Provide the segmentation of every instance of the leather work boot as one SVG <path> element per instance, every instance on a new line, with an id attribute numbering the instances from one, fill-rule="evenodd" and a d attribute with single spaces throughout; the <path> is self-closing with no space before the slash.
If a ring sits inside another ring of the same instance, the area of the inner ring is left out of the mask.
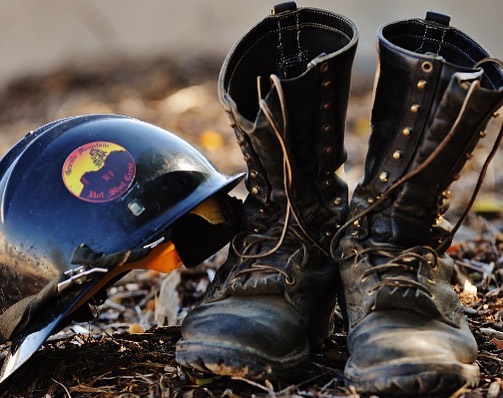
<path id="1" fill-rule="evenodd" d="M 357 43 L 357 31 L 353 22 L 337 14 L 313 8 L 296 8 L 294 1 L 273 7 L 271 15 L 257 24 L 240 39 L 226 58 L 219 77 L 219 97 L 229 115 L 247 164 L 246 186 L 249 192 L 243 210 L 242 232 L 233 239 L 227 261 L 221 266 L 204 299 L 185 319 L 182 326 L 182 339 L 177 346 L 176 357 L 179 363 L 202 371 L 260 379 L 290 371 L 308 360 L 311 346 L 320 344 L 329 332 L 331 314 L 335 302 L 334 279 L 336 275 L 336 264 L 329 255 L 330 242 L 338 227 L 345 222 L 348 204 L 347 184 L 337 175 L 346 158 L 343 139 L 352 63 Z"/>
<path id="2" fill-rule="evenodd" d="M 332 252 L 341 249 L 340 272 L 344 291 L 343 298 L 348 326 L 348 347 L 350 354 L 345 370 L 348 385 L 354 385 L 358 392 L 398 396 L 436 396 L 453 391 L 466 384 L 478 384 L 479 372 L 476 362 L 477 346 L 464 317 L 462 306 L 450 283 L 454 264 L 445 252 L 469 207 L 453 229 L 442 217 L 449 205 L 450 187 L 471 155 L 493 113 L 503 104 L 503 74 L 500 63 L 489 55 L 486 50 L 459 30 L 449 26 L 449 16 L 428 12 L 425 20 L 418 19 L 401 21 L 385 25 L 378 30 L 379 63 L 371 121 L 371 133 L 363 178 L 356 188 L 350 204 L 348 219 L 332 242 Z M 494 148 L 482 170 L 482 176 L 494 153 Z M 502 135 L 500 131 L 495 147 L 499 145 Z"/>

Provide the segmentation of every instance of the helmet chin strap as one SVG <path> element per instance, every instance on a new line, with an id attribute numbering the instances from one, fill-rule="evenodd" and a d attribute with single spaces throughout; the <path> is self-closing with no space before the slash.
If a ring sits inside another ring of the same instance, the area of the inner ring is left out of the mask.
<path id="1" fill-rule="evenodd" d="M 71 263 L 96 268 L 105 268 L 109 269 L 117 266 L 119 267 L 127 263 L 139 261 L 145 258 L 153 248 L 149 245 L 136 249 L 107 254 L 95 251 L 86 244 L 82 244 L 74 249 L 71 259 Z"/>
<path id="2" fill-rule="evenodd" d="M 97 280 L 92 287 L 70 310 L 68 314 L 72 313 L 117 277 L 134 269 L 153 269 L 163 272 L 167 272 L 181 266 L 182 262 L 171 242 L 162 243 L 166 238 L 155 242 L 156 244 L 147 245 L 138 249 L 108 254 L 96 252 L 83 243 L 75 249 L 72 256 L 72 263 L 80 266 L 59 275 L 48 283 L 39 293 L 27 297 L 8 308 L 0 317 L 0 344 L 10 340 L 17 334 L 24 330 L 30 322 L 44 307 L 47 302 L 56 297 L 66 290 L 93 280 L 98 276 Z"/>
<path id="3" fill-rule="evenodd" d="M 99 273 L 105 271 L 105 275 L 95 283 L 89 291 L 83 296 L 71 310 L 70 314 L 87 302 L 100 291 L 108 286 L 110 282 L 130 271 L 137 269 L 152 270 L 165 273 L 171 272 L 184 264 L 176 250 L 174 244 L 170 241 L 164 242 L 164 238 L 159 240 L 140 249 L 106 255 L 104 254 L 95 252 L 84 244 L 75 249 L 72 258 L 72 263 L 83 264 L 74 270 L 68 272 L 84 269 L 71 276 L 66 280 L 58 284 L 58 290 L 61 286 L 64 289 L 72 285 L 84 283 L 88 277 L 95 273 Z M 108 266 L 112 268 L 105 268 Z"/>
<path id="4" fill-rule="evenodd" d="M 17 302 L 6 310 L 0 317 L 0 344 L 10 341 L 14 335 L 28 326 L 30 321 L 49 299 L 57 295 L 57 285 L 60 278 L 55 278 L 46 285 L 39 293 L 25 298 Z"/>

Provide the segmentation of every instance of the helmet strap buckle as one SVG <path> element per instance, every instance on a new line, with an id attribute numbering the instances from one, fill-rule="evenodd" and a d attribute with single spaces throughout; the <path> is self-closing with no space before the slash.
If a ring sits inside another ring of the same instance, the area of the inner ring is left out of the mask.
<path id="1" fill-rule="evenodd" d="M 65 279 L 58 283 L 57 287 L 57 291 L 61 292 L 74 285 L 79 285 L 83 283 L 87 280 L 89 276 L 95 273 L 106 273 L 110 271 L 106 268 L 95 267 L 93 268 L 89 268 L 86 266 L 81 265 L 81 266 L 75 268 L 64 272 Z"/>

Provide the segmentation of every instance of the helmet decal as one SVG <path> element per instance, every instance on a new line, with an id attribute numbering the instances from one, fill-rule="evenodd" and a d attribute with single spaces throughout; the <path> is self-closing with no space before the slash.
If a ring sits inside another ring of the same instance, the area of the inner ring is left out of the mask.
<path id="1" fill-rule="evenodd" d="M 90 202 L 99 203 L 111 201 L 123 195 L 132 185 L 136 172 L 136 164 L 131 154 L 123 147 L 115 143 L 103 141 L 95 141 L 76 148 L 67 158 L 63 166 L 62 175 L 65 185 L 72 194 L 82 200 Z"/>

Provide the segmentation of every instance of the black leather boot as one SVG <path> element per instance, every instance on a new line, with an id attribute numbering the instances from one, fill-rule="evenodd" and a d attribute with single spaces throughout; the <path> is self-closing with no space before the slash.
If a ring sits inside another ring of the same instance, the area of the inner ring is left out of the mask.
<path id="1" fill-rule="evenodd" d="M 274 7 L 271 14 L 245 34 L 228 55 L 220 74 L 219 93 L 222 104 L 229 114 L 248 167 L 246 183 L 249 194 L 244 205 L 243 231 L 233 239 L 227 261 L 220 268 L 203 301 L 185 319 L 182 326 L 182 339 L 177 346 L 176 358 L 182 365 L 219 374 L 263 378 L 289 371 L 308 360 L 311 346 L 319 344 L 327 336 L 335 298 L 334 281 L 336 274 L 335 262 L 329 257 L 329 245 L 332 237 L 347 215 L 347 186 L 337 173 L 346 159 L 343 138 L 352 62 L 357 42 L 356 26 L 344 17 L 327 11 L 309 8 L 298 8 L 291 2 Z"/>
<path id="2" fill-rule="evenodd" d="M 347 224 L 340 230 L 342 258 L 340 267 L 348 325 L 348 347 L 351 355 L 344 371 L 350 385 L 354 385 L 358 392 L 398 396 L 435 396 L 454 391 L 465 384 L 476 385 L 480 374 L 476 363 L 477 345 L 467 325 L 460 302 L 450 283 L 454 264 L 445 252 L 457 227 L 453 229 L 441 218 L 448 206 L 450 184 L 456 179 L 480 138 L 485 135 L 484 129 L 492 115 L 503 103 L 503 72 L 498 61 L 491 59 L 487 51 L 459 30 L 449 26 L 449 16 L 429 12 L 425 20 L 408 20 L 384 25 L 378 32 L 379 65 L 371 121 L 372 128 L 363 179 L 357 187 L 351 201 Z M 339 239 L 336 235 L 333 242 L 333 252 L 337 249 Z"/>

